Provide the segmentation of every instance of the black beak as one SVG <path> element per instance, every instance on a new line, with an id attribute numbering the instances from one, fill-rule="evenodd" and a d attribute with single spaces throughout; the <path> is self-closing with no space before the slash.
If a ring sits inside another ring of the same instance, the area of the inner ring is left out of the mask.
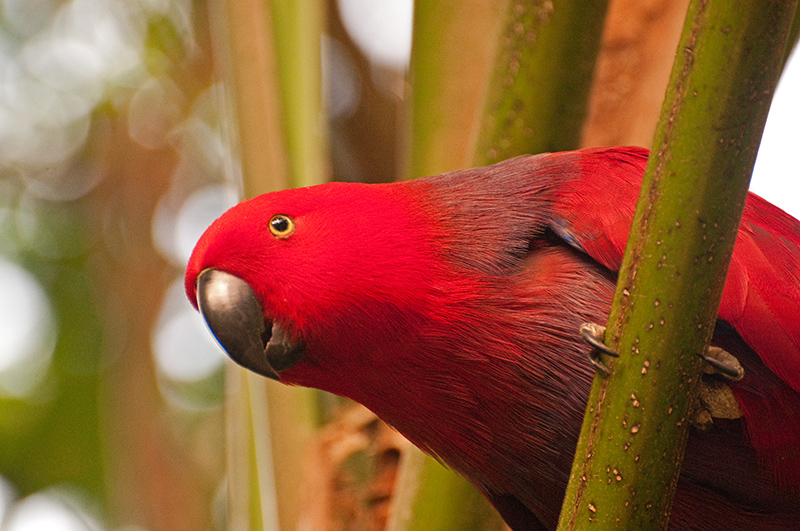
<path id="1" fill-rule="evenodd" d="M 215 338 L 233 361 L 249 370 L 266 377 L 279 380 L 278 371 L 292 367 L 303 358 L 306 346 L 301 342 L 293 342 L 277 323 L 270 323 L 268 332 L 261 307 L 253 291 L 247 283 L 237 277 L 216 269 L 204 269 L 197 278 L 197 301 L 199 310 Z"/>

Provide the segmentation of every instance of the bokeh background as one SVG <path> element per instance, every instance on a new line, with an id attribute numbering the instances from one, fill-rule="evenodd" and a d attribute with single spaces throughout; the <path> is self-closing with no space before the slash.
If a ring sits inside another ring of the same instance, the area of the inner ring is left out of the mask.
<path id="1" fill-rule="evenodd" d="M 182 271 L 196 239 L 214 219 L 243 195 L 229 92 L 219 65 L 226 45 L 218 0 L 1 0 L 0 5 L 0 529 L 5 531 L 226 529 L 225 370 L 231 368 L 182 293 Z M 312 36 L 320 48 L 323 107 L 316 121 L 330 148 L 324 177 L 337 180 L 386 181 L 402 176 L 402 114 L 411 82 L 406 76 L 411 48 L 412 0 L 330 0 L 322 37 Z M 793 54 L 776 95 L 754 175 L 753 190 L 800 217 L 800 171 L 793 157 L 800 144 L 800 58 Z M 650 129 L 631 142 L 648 146 Z"/>

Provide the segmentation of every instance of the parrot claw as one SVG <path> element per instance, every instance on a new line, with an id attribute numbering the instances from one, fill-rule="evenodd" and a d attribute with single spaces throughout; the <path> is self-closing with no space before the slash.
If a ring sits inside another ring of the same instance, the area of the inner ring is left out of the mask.
<path id="1" fill-rule="evenodd" d="M 605 374 L 610 374 L 609 370 L 600 360 L 599 352 L 614 357 L 619 357 L 619 354 L 612 349 L 606 346 L 603 341 L 606 329 L 604 326 L 594 323 L 583 323 L 579 329 L 581 336 L 593 349 L 588 356 L 591 363 Z"/>
<path id="2" fill-rule="evenodd" d="M 705 370 L 706 374 L 719 374 L 731 381 L 740 381 L 744 376 L 744 371 L 737 358 L 719 347 L 711 346 L 706 353 L 699 356 L 708 364 Z M 590 362 L 597 368 L 608 375 L 609 369 L 600 361 L 599 352 L 614 357 L 619 357 L 618 353 L 604 344 L 604 340 L 606 328 L 595 323 L 583 323 L 580 327 L 580 335 L 593 349 L 589 355 Z"/>
<path id="3" fill-rule="evenodd" d="M 727 379 L 733 381 L 740 381 L 744 376 L 744 371 L 737 358 L 728 352 L 718 347 L 710 346 L 705 355 L 701 354 L 700 356 L 708 365 L 705 369 L 706 374 L 712 374 L 716 373 L 720 374 Z"/>

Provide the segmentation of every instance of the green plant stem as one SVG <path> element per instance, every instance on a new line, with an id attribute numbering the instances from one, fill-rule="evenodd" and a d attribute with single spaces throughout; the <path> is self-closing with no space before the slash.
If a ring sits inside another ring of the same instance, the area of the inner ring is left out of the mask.
<path id="1" fill-rule="evenodd" d="M 688 420 L 702 370 L 699 355 L 709 344 L 757 150 L 781 64 L 789 28 L 797 1 L 733 1 L 695 0 L 690 5 L 623 262 L 605 341 L 622 356 L 610 363 L 612 375 L 595 377 L 558 529 L 666 529 L 688 432 Z"/>
<path id="2" fill-rule="evenodd" d="M 275 40 L 275 53 L 283 113 L 284 136 L 289 164 L 291 185 L 297 187 L 314 185 L 327 181 L 330 170 L 328 166 L 327 125 L 322 106 L 321 53 L 321 39 L 325 22 L 325 2 L 321 0 L 262 0 L 270 5 L 268 10 L 272 18 L 272 28 Z"/>
<path id="3" fill-rule="evenodd" d="M 467 167 L 472 163 L 474 138 L 486 88 L 490 75 L 500 33 L 509 1 L 464 3 L 456 0 L 439 0 L 432 2 L 417 2 L 414 13 L 414 33 L 409 77 L 412 90 L 405 124 L 408 135 L 406 155 L 406 177 L 413 178 L 443 173 Z"/>
<path id="4" fill-rule="evenodd" d="M 608 4 L 606 0 L 587 2 L 576 0 L 541 0 L 533 2 L 508 2 L 491 79 L 487 89 L 484 109 L 480 119 L 480 130 L 475 147 L 474 162 L 481 165 L 494 163 L 518 155 L 575 149 L 579 143 L 582 126 L 588 111 L 588 100 L 598 53 L 600 49 L 603 25 Z"/>
<path id="5" fill-rule="evenodd" d="M 475 117 L 480 110 L 484 87 L 490 73 L 496 42 L 507 2 L 465 3 L 452 0 L 439 0 L 432 2 L 420 2 L 415 5 L 413 46 L 409 77 L 413 88 L 405 117 L 406 153 L 401 176 L 415 178 L 454 170 L 471 165 Z M 395 506 L 388 527 L 391 531 L 469 529 L 499 529 L 502 525 L 500 518 L 485 498 L 464 478 L 416 448 L 410 448 L 404 455 L 400 468 Z"/>

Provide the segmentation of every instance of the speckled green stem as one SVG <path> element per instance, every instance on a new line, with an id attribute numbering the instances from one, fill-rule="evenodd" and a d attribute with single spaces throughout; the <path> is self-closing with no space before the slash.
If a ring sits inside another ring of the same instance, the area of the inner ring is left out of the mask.
<path id="1" fill-rule="evenodd" d="M 622 355 L 610 363 L 612 375 L 595 377 L 558 530 L 591 529 L 666 529 L 688 431 L 687 421 L 701 371 L 700 353 L 710 340 L 753 165 L 781 63 L 796 0 L 696 0 L 691 3 L 673 69 L 622 268 L 605 342 Z"/>
<path id="2" fill-rule="evenodd" d="M 475 148 L 475 164 L 490 164 L 518 155 L 575 149 L 579 145 L 581 129 L 588 110 L 588 100 L 596 61 L 601 45 L 602 31 L 608 4 L 607 0 L 592 1 L 574 0 L 509 1 L 497 49 L 493 73 L 487 88 L 484 110 L 480 118 L 480 127 Z"/>

